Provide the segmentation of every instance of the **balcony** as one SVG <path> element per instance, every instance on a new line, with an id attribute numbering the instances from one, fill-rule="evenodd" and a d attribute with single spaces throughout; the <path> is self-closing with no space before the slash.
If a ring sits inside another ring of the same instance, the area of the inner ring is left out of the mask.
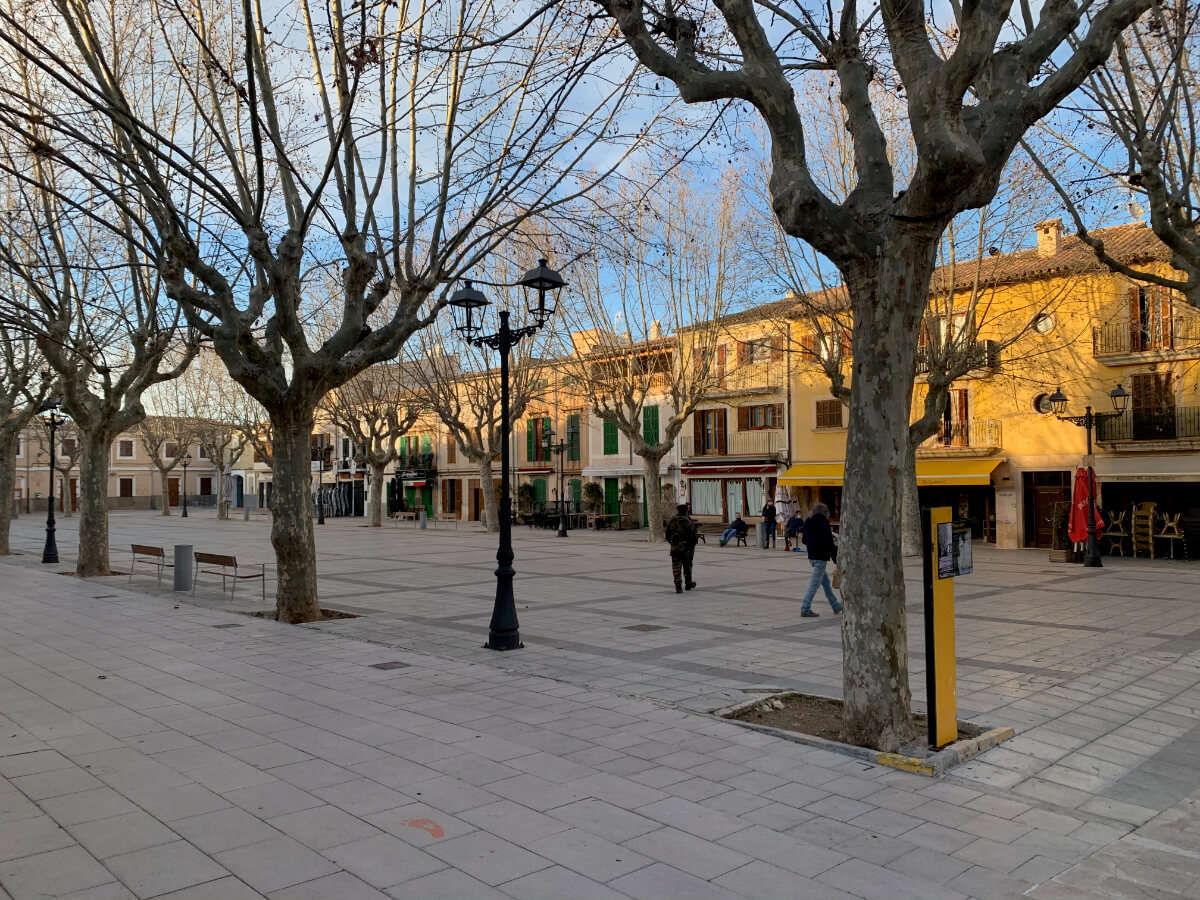
<path id="1" fill-rule="evenodd" d="M 938 432 L 921 443 L 918 448 L 923 456 L 946 455 L 959 455 L 965 452 L 997 452 L 1002 446 L 1002 434 L 1001 423 L 998 419 L 976 418 L 968 420 L 945 422 L 940 423 Z"/>
<path id="2" fill-rule="evenodd" d="M 765 457 L 773 459 L 777 458 L 781 451 L 786 452 L 787 441 L 784 430 L 764 429 L 762 430 L 736 431 L 727 434 L 727 443 L 726 452 L 722 453 L 714 450 L 696 452 L 694 437 L 690 435 L 682 437 L 682 454 L 684 458 L 709 457 Z"/>
<path id="3" fill-rule="evenodd" d="M 436 468 L 435 454 L 431 453 L 417 454 L 403 455 L 398 457 L 395 463 L 395 467 L 397 471 L 404 470 L 432 470 Z"/>
<path id="4" fill-rule="evenodd" d="M 740 366 L 726 373 L 716 381 L 708 395 L 713 398 L 738 395 L 769 394 L 778 394 L 784 391 L 786 369 L 782 363 L 749 363 Z"/>
<path id="5" fill-rule="evenodd" d="M 1178 315 L 1152 323 L 1117 322 L 1093 328 L 1093 358 L 1115 365 L 1161 360 L 1200 357 L 1200 317 L 1193 315 Z"/>
<path id="6" fill-rule="evenodd" d="M 1098 422 L 1096 431 L 1097 441 L 1102 443 L 1123 442 L 1176 442 L 1173 449 L 1183 449 L 1178 442 L 1200 443 L 1200 406 L 1128 410 L 1117 417 Z"/>

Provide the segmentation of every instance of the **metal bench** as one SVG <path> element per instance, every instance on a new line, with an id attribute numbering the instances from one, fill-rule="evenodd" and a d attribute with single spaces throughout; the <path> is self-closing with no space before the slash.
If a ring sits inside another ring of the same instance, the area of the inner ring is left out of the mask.
<path id="1" fill-rule="evenodd" d="M 135 564 L 139 561 L 150 564 L 156 568 L 159 586 L 165 568 L 173 568 L 173 563 L 168 563 L 164 548 L 155 546 L 131 544 L 132 556 L 129 575 L 130 583 L 133 577 Z"/>
<path id="2" fill-rule="evenodd" d="M 458 517 L 451 513 L 437 513 L 434 517 L 435 524 L 445 522 L 452 523 L 457 531 L 458 526 Z"/>
<path id="3" fill-rule="evenodd" d="M 262 598 L 265 603 L 265 564 L 258 564 L 258 572 L 244 573 L 245 565 L 240 572 L 236 556 L 207 553 L 196 551 L 194 555 L 195 559 L 195 570 L 193 576 L 192 596 L 194 596 L 199 573 L 219 575 L 222 579 L 222 592 L 224 592 L 227 578 L 233 582 L 230 592 L 232 601 L 238 580 L 262 579 Z"/>

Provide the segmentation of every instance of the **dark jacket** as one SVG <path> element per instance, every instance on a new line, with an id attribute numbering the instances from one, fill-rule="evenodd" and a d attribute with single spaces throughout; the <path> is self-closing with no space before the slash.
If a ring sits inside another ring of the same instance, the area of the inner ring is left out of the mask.
<path id="1" fill-rule="evenodd" d="M 808 550 L 808 556 L 810 560 L 837 561 L 837 550 L 829 520 L 823 515 L 814 515 L 805 520 L 803 541 Z"/>
<path id="2" fill-rule="evenodd" d="M 665 531 L 665 536 L 670 546 L 672 556 L 686 556 L 692 554 L 698 541 L 699 531 L 698 524 L 688 516 L 677 514 L 668 521 Z"/>
<path id="3" fill-rule="evenodd" d="M 739 535 L 745 535 L 748 531 L 748 525 L 744 519 L 735 519 L 729 523 L 728 528 L 732 528 Z"/>
<path id="4" fill-rule="evenodd" d="M 773 526 L 776 520 L 777 512 L 775 505 L 769 502 L 763 507 L 762 516 L 766 525 Z"/>
<path id="5" fill-rule="evenodd" d="M 790 517 L 786 522 L 785 527 L 785 536 L 792 538 L 802 534 L 804 530 L 804 518 L 797 512 Z"/>

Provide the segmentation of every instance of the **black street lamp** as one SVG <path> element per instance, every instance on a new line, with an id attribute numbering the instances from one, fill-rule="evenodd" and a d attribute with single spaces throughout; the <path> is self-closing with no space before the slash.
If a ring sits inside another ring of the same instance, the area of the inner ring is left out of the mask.
<path id="1" fill-rule="evenodd" d="M 557 457 L 559 525 L 556 537 L 568 537 L 568 513 L 564 496 L 564 483 L 563 456 L 569 446 L 567 441 L 560 440 L 556 443 L 552 442 L 555 435 L 551 432 L 545 435 L 545 445 L 548 452 L 554 453 Z"/>
<path id="2" fill-rule="evenodd" d="M 317 451 L 318 472 L 319 478 L 317 497 L 317 524 L 325 525 L 324 510 L 323 483 L 323 474 L 333 446 L 318 446 Z"/>
<path id="3" fill-rule="evenodd" d="M 1092 429 L 1100 423 L 1118 418 L 1125 412 L 1129 401 L 1129 395 L 1119 383 L 1109 396 L 1115 412 L 1109 413 L 1097 413 L 1088 405 L 1083 416 L 1066 416 L 1062 414 L 1066 407 L 1068 399 L 1059 386 L 1048 399 L 1057 418 L 1085 428 L 1087 438 L 1086 451 L 1088 462 L 1087 471 L 1088 493 L 1087 544 L 1083 565 L 1087 567 L 1103 567 L 1096 534 L 1095 473 L 1091 462 L 1092 452 Z"/>
<path id="4" fill-rule="evenodd" d="M 56 542 L 56 525 L 53 507 L 54 503 L 55 457 L 55 430 L 69 418 L 60 413 L 61 398 L 54 400 L 46 400 L 41 403 L 39 410 L 42 420 L 49 432 L 49 463 L 50 471 L 46 537 L 42 560 L 42 564 L 57 564 L 59 560 Z"/>
<path id="5" fill-rule="evenodd" d="M 187 484 L 187 470 L 191 460 L 190 454 L 186 451 L 178 458 L 183 467 L 183 487 L 182 508 L 181 517 L 188 517 Z"/>
<path id="6" fill-rule="evenodd" d="M 477 347 L 486 346 L 501 353 L 501 461 L 502 465 L 498 560 L 496 594 L 486 647 L 497 651 L 522 648 L 513 585 L 515 571 L 512 565 L 514 558 L 511 535 L 510 446 L 511 424 L 510 409 L 509 360 L 511 349 L 521 340 L 545 326 L 555 309 L 552 292 L 560 289 L 566 284 L 560 274 L 548 268 L 546 259 L 539 259 L 537 267 L 529 271 L 516 283 L 525 289 L 527 308 L 533 319 L 533 324 L 517 329 L 509 328 L 509 310 L 499 310 L 499 331 L 481 336 L 483 311 L 491 303 L 481 292 L 473 288 L 470 279 L 450 297 L 449 304 L 461 311 L 457 328 L 465 340 Z"/>

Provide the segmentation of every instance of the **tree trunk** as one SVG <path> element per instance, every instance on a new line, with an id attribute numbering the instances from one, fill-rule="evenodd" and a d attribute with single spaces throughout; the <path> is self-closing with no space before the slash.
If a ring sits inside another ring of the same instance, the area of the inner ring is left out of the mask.
<path id="1" fill-rule="evenodd" d="M 383 497 L 385 483 L 384 479 L 386 464 L 378 464 L 372 463 L 370 467 L 371 479 L 370 491 L 368 500 L 370 507 L 369 526 L 377 528 L 382 526 L 383 510 Z"/>
<path id="2" fill-rule="evenodd" d="M 229 508 L 231 504 L 231 498 L 226 496 L 226 491 L 225 474 L 223 470 L 216 473 L 217 487 L 217 520 L 228 520 L 229 516 Z"/>
<path id="3" fill-rule="evenodd" d="M 70 484 L 72 467 L 68 468 L 61 468 L 58 470 L 62 478 L 62 516 L 64 519 L 72 517 L 72 507 L 70 489 Z"/>
<path id="4" fill-rule="evenodd" d="M 649 533 L 648 542 L 653 543 L 663 542 L 665 538 L 665 533 L 662 515 L 662 491 L 660 469 L 661 458 L 643 457 L 646 505 Z"/>
<path id="5" fill-rule="evenodd" d="M 920 508 L 916 473 L 915 444 L 911 438 L 906 443 L 905 457 L 902 472 L 902 499 L 901 524 L 902 553 L 905 558 L 920 557 L 922 546 Z"/>
<path id="6" fill-rule="evenodd" d="M 171 516 L 170 507 L 169 480 L 167 471 L 160 468 L 158 473 L 160 473 L 162 509 L 161 515 L 166 516 Z"/>
<path id="7" fill-rule="evenodd" d="M 900 540 L 896 539 L 901 526 L 901 504 L 909 428 L 918 323 L 926 301 L 938 231 L 932 225 L 893 237 L 872 271 L 849 272 L 845 280 L 855 308 L 853 386 L 846 453 L 845 492 L 841 513 L 841 559 L 846 565 L 842 591 L 846 612 L 842 628 L 844 699 L 843 741 L 892 753 L 913 736 L 909 681 L 905 591 Z"/>
<path id="8" fill-rule="evenodd" d="M 275 551 L 277 572 L 276 619 L 290 623 L 321 621 L 322 614 L 319 606 L 314 532 L 312 518 L 311 438 L 313 419 L 311 409 L 306 416 L 302 413 L 289 420 L 272 418 L 272 470 L 274 484 L 271 503 L 272 517 L 271 541 Z"/>
<path id="9" fill-rule="evenodd" d="M 491 459 L 489 458 L 478 462 L 481 491 L 484 503 L 484 523 L 487 532 L 496 534 L 499 530 L 499 513 L 497 497 L 493 482 Z"/>
<path id="10" fill-rule="evenodd" d="M 78 496 L 80 521 L 76 573 L 77 577 L 91 577 L 111 574 L 109 554 L 108 519 L 108 469 L 110 448 L 114 436 L 106 430 L 97 433 L 80 430 L 81 450 L 79 464 L 79 479 Z"/>
<path id="11" fill-rule="evenodd" d="M 15 431 L 0 440 L 0 555 L 10 555 L 10 529 L 14 504 L 12 499 L 15 482 L 16 468 L 15 458 L 17 450 L 19 432 Z"/>

